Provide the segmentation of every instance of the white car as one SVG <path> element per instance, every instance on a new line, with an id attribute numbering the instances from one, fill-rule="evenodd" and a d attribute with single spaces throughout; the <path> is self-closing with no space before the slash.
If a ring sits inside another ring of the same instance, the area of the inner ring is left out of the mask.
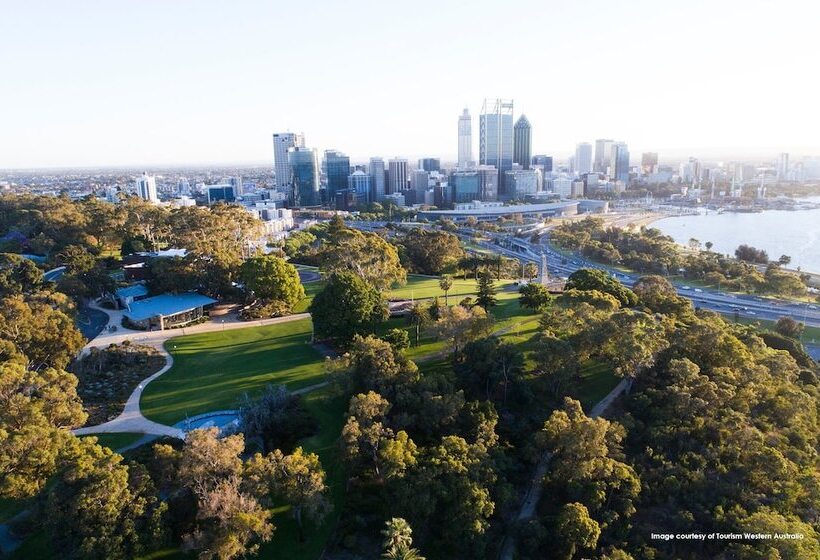
<path id="1" fill-rule="evenodd" d="M 684 290 L 690 290 L 691 288 L 687 286 L 682 286 L 681 289 Z"/>
<path id="2" fill-rule="evenodd" d="M 696 288 L 693 290 L 698 293 L 702 293 L 703 291 L 702 289 Z"/>

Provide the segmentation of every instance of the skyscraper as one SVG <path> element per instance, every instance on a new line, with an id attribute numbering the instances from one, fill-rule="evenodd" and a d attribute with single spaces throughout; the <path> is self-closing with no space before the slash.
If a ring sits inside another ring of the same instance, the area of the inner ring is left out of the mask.
<path id="1" fill-rule="evenodd" d="M 350 174 L 350 162 L 349 157 L 338 151 L 334 150 L 325 150 L 325 162 L 327 182 L 327 192 L 329 200 L 334 200 L 336 191 L 347 188 L 348 184 L 348 178 Z"/>
<path id="2" fill-rule="evenodd" d="M 522 114 L 516 122 L 514 126 L 514 147 L 513 162 L 519 164 L 525 169 L 529 169 L 531 164 L 531 158 L 532 152 L 531 148 L 532 140 L 532 128 L 526 116 Z"/>
<path id="3" fill-rule="evenodd" d="M 348 188 L 356 193 L 356 203 L 366 203 L 371 201 L 372 192 L 371 189 L 371 176 L 360 170 L 355 170 L 348 178 Z"/>
<path id="4" fill-rule="evenodd" d="M 288 132 L 282 133 L 273 133 L 275 185 L 279 190 L 287 190 L 291 183 L 291 171 L 289 167 L 289 161 L 288 150 L 293 147 L 304 147 L 304 135 Z"/>
<path id="5" fill-rule="evenodd" d="M 423 158 L 418 161 L 418 167 L 423 170 L 429 172 L 440 171 L 440 160 L 437 158 Z"/>
<path id="6" fill-rule="evenodd" d="M 430 174 L 423 169 L 415 169 L 410 176 L 410 181 L 411 187 L 416 193 L 417 201 L 419 196 L 422 198 L 428 187 Z"/>
<path id="7" fill-rule="evenodd" d="M 512 168 L 513 160 L 513 101 L 500 99 L 485 99 L 482 108 L 480 119 L 479 163 L 483 165 L 493 165 L 498 169 L 499 177 L 499 194 L 504 195 L 504 173 Z"/>
<path id="8" fill-rule="evenodd" d="M 458 169 L 464 169 L 471 165 L 472 161 L 472 140 L 471 117 L 467 108 L 465 108 L 458 121 Z"/>
<path id="9" fill-rule="evenodd" d="M 606 173 L 610 164 L 611 148 L 614 141 L 610 139 L 598 139 L 595 143 L 595 153 L 594 158 L 593 171 L 601 173 Z"/>
<path id="10" fill-rule="evenodd" d="M 622 142 L 614 142 L 611 147 L 610 164 L 612 170 L 611 177 L 617 181 L 621 181 L 627 186 L 629 182 L 629 151 L 626 143 Z"/>
<path id="11" fill-rule="evenodd" d="M 368 170 L 371 178 L 372 200 L 376 202 L 382 201 L 386 193 L 385 170 L 384 162 L 382 158 L 375 157 L 370 159 Z"/>
<path id="12" fill-rule="evenodd" d="M 388 177 L 389 177 L 386 194 L 400 193 L 407 189 L 408 171 L 408 160 L 401 158 L 395 158 L 388 161 Z"/>
<path id="13" fill-rule="evenodd" d="M 789 153 L 780 153 L 777 164 L 777 179 L 783 181 L 788 179 L 789 167 Z"/>
<path id="14" fill-rule="evenodd" d="M 532 159 L 532 164 L 541 166 L 544 172 L 549 172 L 553 171 L 553 160 L 552 156 L 544 155 L 535 155 Z"/>
<path id="15" fill-rule="evenodd" d="M 498 196 L 498 170 L 493 166 L 479 165 L 477 168 L 479 175 L 479 200 L 484 201 L 496 201 Z"/>
<path id="16" fill-rule="evenodd" d="M 157 204 L 159 202 L 156 185 L 155 177 L 149 176 L 145 171 L 136 181 L 137 195 L 144 200 Z"/>
<path id="17" fill-rule="evenodd" d="M 310 206 L 319 204 L 320 170 L 317 150 L 295 146 L 288 149 L 288 163 L 291 174 L 289 196 L 292 206 Z"/>
<path id="18" fill-rule="evenodd" d="M 577 144 L 575 155 L 575 170 L 578 175 L 581 175 L 592 171 L 592 144 L 585 142 Z"/>

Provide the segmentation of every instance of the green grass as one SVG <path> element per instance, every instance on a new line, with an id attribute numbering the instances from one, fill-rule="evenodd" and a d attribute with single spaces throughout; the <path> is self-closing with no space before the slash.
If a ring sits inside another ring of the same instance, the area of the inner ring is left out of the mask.
<path id="1" fill-rule="evenodd" d="M 309 319 L 305 319 L 261 327 L 210 332 L 170 339 L 166 343 L 166 349 L 173 355 L 174 365 L 169 371 L 148 386 L 142 396 L 141 407 L 144 415 L 151 420 L 167 424 L 173 424 L 189 416 L 211 411 L 236 408 L 239 399 L 244 393 L 257 394 L 269 383 L 285 384 L 289 389 L 296 389 L 322 381 L 324 376 L 323 357 L 310 345 L 311 323 Z"/>
<path id="2" fill-rule="evenodd" d="M 99 445 L 107 447 L 114 451 L 132 444 L 144 436 L 144 434 L 138 433 L 107 433 L 103 434 L 94 434 L 98 441 Z"/>
<path id="3" fill-rule="evenodd" d="M 579 400 L 587 413 L 601 400 L 613 390 L 620 380 L 614 373 L 610 365 L 605 363 L 592 361 L 587 363 L 581 368 L 580 377 L 580 382 L 578 386 L 571 396 Z"/>

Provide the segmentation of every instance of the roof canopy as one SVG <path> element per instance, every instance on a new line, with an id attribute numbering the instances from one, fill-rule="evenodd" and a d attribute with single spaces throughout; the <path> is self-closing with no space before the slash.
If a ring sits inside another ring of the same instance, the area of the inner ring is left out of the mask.
<path id="1" fill-rule="evenodd" d="M 132 303 L 129 310 L 122 314 L 132 321 L 141 321 L 158 316 L 169 316 L 174 315 L 195 309 L 198 307 L 208 305 L 216 302 L 217 300 L 211 298 L 197 293 L 188 292 L 179 294 L 164 294 L 148 298 Z"/>

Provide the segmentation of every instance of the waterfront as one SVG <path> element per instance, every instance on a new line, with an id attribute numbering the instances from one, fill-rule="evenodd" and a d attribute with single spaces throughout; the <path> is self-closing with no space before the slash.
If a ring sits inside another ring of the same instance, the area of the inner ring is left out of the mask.
<path id="1" fill-rule="evenodd" d="M 746 244 L 766 251 L 771 259 L 775 260 L 784 254 L 792 258 L 789 268 L 794 269 L 798 267 L 807 272 L 820 273 L 820 208 L 816 209 L 788 211 L 771 210 L 760 213 L 737 213 L 725 212 L 721 214 L 711 211 L 707 214 L 668 217 L 655 222 L 651 225 L 671 236 L 680 244 L 687 245 L 690 238 L 698 239 L 701 243 L 712 242 L 714 252 L 732 255 L 739 245 Z M 811 201 L 820 203 L 820 197 L 812 197 Z"/>

